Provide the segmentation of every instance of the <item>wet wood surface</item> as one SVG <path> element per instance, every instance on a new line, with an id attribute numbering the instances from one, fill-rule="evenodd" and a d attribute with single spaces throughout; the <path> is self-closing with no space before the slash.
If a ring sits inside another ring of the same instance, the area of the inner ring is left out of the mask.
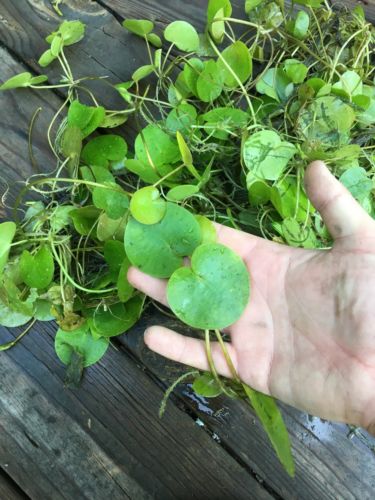
<path id="1" fill-rule="evenodd" d="M 34 499 L 127 498 L 198 498 L 242 498 L 373 499 L 375 487 L 375 457 L 372 448 L 375 442 L 362 433 L 349 440 L 347 426 L 324 422 L 282 405 L 282 409 L 291 436 L 296 466 L 296 478 L 291 480 L 282 469 L 262 429 L 248 406 L 244 403 L 223 398 L 208 401 L 195 397 L 187 384 L 180 384 L 172 396 L 163 419 L 158 419 L 158 410 L 165 388 L 183 372 L 183 368 L 150 352 L 143 343 L 143 331 L 147 325 L 157 323 L 183 330 L 182 325 L 150 307 L 136 327 L 116 341 L 115 345 L 98 365 L 88 369 L 82 387 L 74 391 L 63 387 L 64 368 L 53 353 L 54 327 L 40 323 L 16 348 L 0 355 L 0 499 L 30 498 Z M 126 32 L 120 25 L 125 17 L 152 18 L 160 28 L 175 18 L 190 20 L 199 28 L 204 24 L 204 1 L 194 0 L 187 7 L 184 1 L 66 0 L 60 5 L 66 19 L 82 19 L 88 26 L 84 41 L 70 49 L 68 55 L 77 76 L 95 75 L 108 76 L 112 82 L 126 81 L 137 67 L 148 60 L 142 41 Z M 25 89 L 0 94 L 0 125 L 1 191 L 9 187 L 8 204 L 12 204 L 19 189 L 17 184 L 39 169 L 46 172 L 53 169 L 53 156 L 49 150 L 45 131 L 50 120 L 63 101 L 65 95 L 60 91 L 38 91 Z M 22 71 L 42 72 L 36 61 L 46 47 L 44 38 L 61 21 L 48 0 L 2 0 L 0 6 L 0 56 L 2 81 Z M 114 109 L 122 105 L 121 100 L 104 84 L 96 84 L 96 91 L 105 105 Z M 32 167 L 28 155 L 28 127 L 34 112 L 41 107 L 33 132 L 33 151 L 37 167 Z M 53 64 L 47 71 L 51 82 L 57 82 L 61 76 Z M 0 343 L 9 340 L 17 333 L 1 328 Z M 375 3 L 371 2 L 365 7 L 370 19 L 375 20 Z M 128 138 L 135 135 L 131 123 L 121 130 Z M 239 10 L 243 1 L 235 0 L 232 4 Z"/>

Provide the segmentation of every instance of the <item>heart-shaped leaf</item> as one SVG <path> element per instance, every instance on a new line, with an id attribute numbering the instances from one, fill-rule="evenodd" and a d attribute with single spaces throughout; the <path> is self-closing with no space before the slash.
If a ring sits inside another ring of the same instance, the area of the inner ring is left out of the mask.
<path id="1" fill-rule="evenodd" d="M 186 103 L 182 103 L 172 110 L 168 115 L 166 122 L 166 126 L 170 132 L 174 134 L 178 131 L 182 133 L 187 133 L 191 131 L 190 127 L 196 122 L 197 114 L 195 107 L 191 105 Z"/>
<path id="2" fill-rule="evenodd" d="M 230 249 L 220 244 L 205 244 L 198 247 L 194 252 L 191 259 L 191 267 L 181 267 L 173 273 L 168 283 L 167 292 L 168 303 L 177 317 L 192 327 L 203 329 L 223 329 L 234 323 L 242 314 L 248 302 L 250 290 L 249 281 L 249 275 L 245 265 L 241 258 Z"/>
<path id="3" fill-rule="evenodd" d="M 143 224 L 156 224 L 164 217 L 166 210 L 166 203 L 160 196 L 158 189 L 152 186 L 149 186 L 142 188 L 134 193 L 131 199 L 130 206 L 130 211 L 133 217 L 139 222 Z"/>
<path id="4" fill-rule="evenodd" d="M 193 52 L 197 50 L 199 46 L 199 39 L 198 34 L 194 27 L 189 23 L 185 21 L 174 21 L 167 26 L 164 32 L 164 36 L 166 40 L 176 45 L 178 49 L 182 51 L 189 52 Z"/>
<path id="5" fill-rule="evenodd" d="M 130 218 L 125 231 L 125 247 L 128 257 L 132 264 L 144 272 L 153 276 L 161 278 L 167 278 L 177 269 L 183 264 L 183 257 L 190 256 L 201 241 L 201 235 L 199 225 L 192 214 L 185 209 L 168 201 L 165 215 L 159 223 L 151 225 L 145 225 L 138 222 L 133 218 Z"/>
<path id="6" fill-rule="evenodd" d="M 89 330 L 88 323 L 86 323 L 78 329 L 69 332 L 59 329 L 56 334 L 55 341 L 55 351 L 60 360 L 66 365 L 70 364 L 73 352 L 77 352 L 82 355 L 84 367 L 87 367 L 95 363 L 101 359 L 107 351 L 109 344 L 109 340 L 105 338 L 94 339 Z"/>
<path id="7" fill-rule="evenodd" d="M 31 288 L 42 289 L 48 287 L 52 281 L 55 269 L 53 256 L 50 248 L 46 246 L 42 246 L 35 254 L 32 254 L 26 250 L 22 253 L 20 260 L 20 271 L 22 279 L 26 285 Z"/>
<path id="8" fill-rule="evenodd" d="M 57 31 L 50 34 L 46 39 L 48 43 L 52 44 L 56 36 L 60 36 L 63 40 L 64 45 L 67 46 L 74 44 L 80 41 L 84 37 L 85 31 L 85 26 L 82 22 L 77 20 L 71 21 L 65 21 L 61 23 Z"/>
<path id="9" fill-rule="evenodd" d="M 291 81 L 296 84 L 302 83 L 305 79 L 307 75 L 308 71 L 308 67 L 302 63 L 295 59 L 288 59 L 283 63 L 284 70 L 286 74 Z"/>
<path id="10" fill-rule="evenodd" d="M 124 216 L 129 207 L 129 199 L 127 195 L 117 183 L 105 182 L 102 187 L 95 187 L 92 194 L 93 202 L 96 207 L 104 210 L 109 218 L 116 220 Z"/>
<path id="11" fill-rule="evenodd" d="M 125 304 L 121 303 L 105 306 L 99 306 L 94 310 L 88 311 L 88 319 L 89 325 L 96 337 L 105 337 L 107 338 L 119 335 L 126 332 L 130 328 L 132 327 L 139 318 L 143 304 L 143 299 L 139 297 L 135 297 Z"/>
<path id="12" fill-rule="evenodd" d="M 4 269 L 4 268 L 7 263 L 12 242 L 16 232 L 16 224 L 13 222 L 5 222 L 0 224 L 0 278 L 2 274 Z"/>
<path id="13" fill-rule="evenodd" d="M 279 102 L 283 102 L 287 100 L 293 92 L 294 88 L 293 84 L 284 71 L 280 68 L 271 68 L 266 71 L 256 85 L 256 90 L 261 94 L 265 94 Z"/>
<path id="14" fill-rule="evenodd" d="M 198 78 L 204 67 L 204 62 L 197 58 L 191 58 L 185 63 L 183 72 L 184 72 L 185 81 L 191 92 L 198 98 L 197 85 Z"/>
<path id="15" fill-rule="evenodd" d="M 94 206 L 86 206 L 81 208 L 73 210 L 69 212 L 69 216 L 72 220 L 75 228 L 77 232 L 81 235 L 89 235 L 93 230 L 97 222 L 101 212 L 99 209 Z"/>
<path id="16" fill-rule="evenodd" d="M 224 78 L 224 83 L 227 87 L 232 88 L 238 87 L 240 83 L 244 83 L 251 76 L 252 70 L 252 59 L 248 48 L 242 41 L 236 41 L 225 49 L 221 54 L 217 62 L 218 67 Z"/>
<path id="17" fill-rule="evenodd" d="M 125 158 L 127 151 L 127 145 L 125 141 L 121 136 L 109 134 L 97 137 L 86 144 L 82 151 L 82 160 L 89 165 L 93 165 L 105 167 L 109 166 L 111 162 L 115 162 L 123 160 Z"/>

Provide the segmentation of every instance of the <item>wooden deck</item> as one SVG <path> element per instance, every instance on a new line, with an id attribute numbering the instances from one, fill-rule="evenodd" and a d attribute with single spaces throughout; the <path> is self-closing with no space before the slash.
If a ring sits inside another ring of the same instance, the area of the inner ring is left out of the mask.
<path id="1" fill-rule="evenodd" d="M 41 323 L 13 349 L 0 355 L 0 500 L 32 498 L 36 500 L 125 499 L 264 499 L 275 498 L 316 500 L 331 499 L 371 499 L 375 497 L 375 441 L 362 431 L 348 439 L 348 427 L 322 421 L 284 406 L 283 411 L 291 437 L 296 465 L 296 479 L 289 478 L 279 464 L 265 434 L 249 408 L 244 403 L 223 398 L 208 402 L 194 396 L 187 385 L 181 384 L 173 395 L 163 419 L 158 419 L 158 410 L 164 389 L 185 369 L 150 352 L 143 343 L 143 330 L 150 323 L 167 324 L 181 330 L 181 325 L 149 308 L 143 319 L 127 334 L 118 339 L 101 362 L 87 370 L 81 389 L 69 390 L 63 387 L 64 368 L 55 356 L 53 346 L 54 326 Z M 146 56 L 142 41 L 128 34 L 119 23 L 126 17 L 151 18 L 160 28 L 175 17 L 193 21 L 196 26 L 203 27 L 206 0 L 65 0 L 61 6 L 66 19 L 80 19 L 88 25 L 85 41 L 68 51 L 77 75 L 108 75 L 114 82 L 125 81 Z M 34 151 L 38 164 L 48 170 L 53 161 L 44 132 L 47 124 L 63 99 L 63 93 L 27 90 L 0 93 L 0 179 L 6 179 L 10 185 L 10 202 L 15 194 L 14 181 L 25 179 L 31 172 L 28 156 L 27 127 L 36 108 L 42 108 L 34 130 Z M 61 21 L 47 0 L 0 0 L 0 45 L 1 81 L 21 71 L 41 72 L 36 61 L 45 48 L 44 37 Z M 102 89 L 103 101 L 114 109 L 121 104 L 116 96 Z M 0 328 L 0 342 L 11 340 L 18 332 Z M 369 18 L 375 21 L 375 1 L 365 2 Z M 52 81 L 57 81 L 60 75 L 53 65 L 48 71 Z M 233 4 L 240 10 L 244 0 L 234 0 Z M 128 125 L 123 132 L 128 136 L 134 133 Z"/>

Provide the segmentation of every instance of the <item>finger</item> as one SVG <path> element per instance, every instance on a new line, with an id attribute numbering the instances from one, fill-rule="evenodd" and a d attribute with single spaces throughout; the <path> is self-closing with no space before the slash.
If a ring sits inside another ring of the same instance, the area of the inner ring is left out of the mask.
<path id="1" fill-rule="evenodd" d="M 147 329 L 144 336 L 146 345 L 151 349 L 161 355 L 170 359 L 201 370 L 209 371 L 210 369 L 207 359 L 205 344 L 202 340 L 194 339 L 177 333 L 164 327 L 159 326 L 155 326 Z M 226 377 L 231 377 L 231 372 L 229 368 L 220 346 L 217 342 L 211 342 L 211 348 L 214 364 L 218 373 Z M 237 361 L 235 352 L 231 344 L 227 343 L 226 346 L 235 368 L 237 369 Z"/>
<path id="2" fill-rule="evenodd" d="M 357 202 L 343 184 L 332 175 L 326 166 L 322 161 L 315 161 L 309 165 L 305 175 L 305 182 L 307 193 L 311 201 L 322 217 L 330 233 L 334 239 L 341 238 L 358 234 L 368 222 L 371 218 Z"/>
<path id="3" fill-rule="evenodd" d="M 130 267 L 127 274 L 127 278 L 130 284 L 140 291 L 147 295 L 153 299 L 167 306 L 168 306 L 166 295 L 167 284 L 167 280 L 159 279 L 148 275 L 142 272 L 134 267 Z"/>

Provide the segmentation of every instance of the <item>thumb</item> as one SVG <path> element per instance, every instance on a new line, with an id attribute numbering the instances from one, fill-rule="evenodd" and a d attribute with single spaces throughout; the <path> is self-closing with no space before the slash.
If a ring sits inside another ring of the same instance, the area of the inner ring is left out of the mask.
<path id="1" fill-rule="evenodd" d="M 305 184 L 308 197 L 312 203 L 321 215 L 331 235 L 334 239 L 358 235 L 365 231 L 368 224 L 373 223 L 372 219 L 353 197 L 347 189 L 330 172 L 325 164 L 321 161 L 314 161 L 308 166 L 305 176 Z"/>

